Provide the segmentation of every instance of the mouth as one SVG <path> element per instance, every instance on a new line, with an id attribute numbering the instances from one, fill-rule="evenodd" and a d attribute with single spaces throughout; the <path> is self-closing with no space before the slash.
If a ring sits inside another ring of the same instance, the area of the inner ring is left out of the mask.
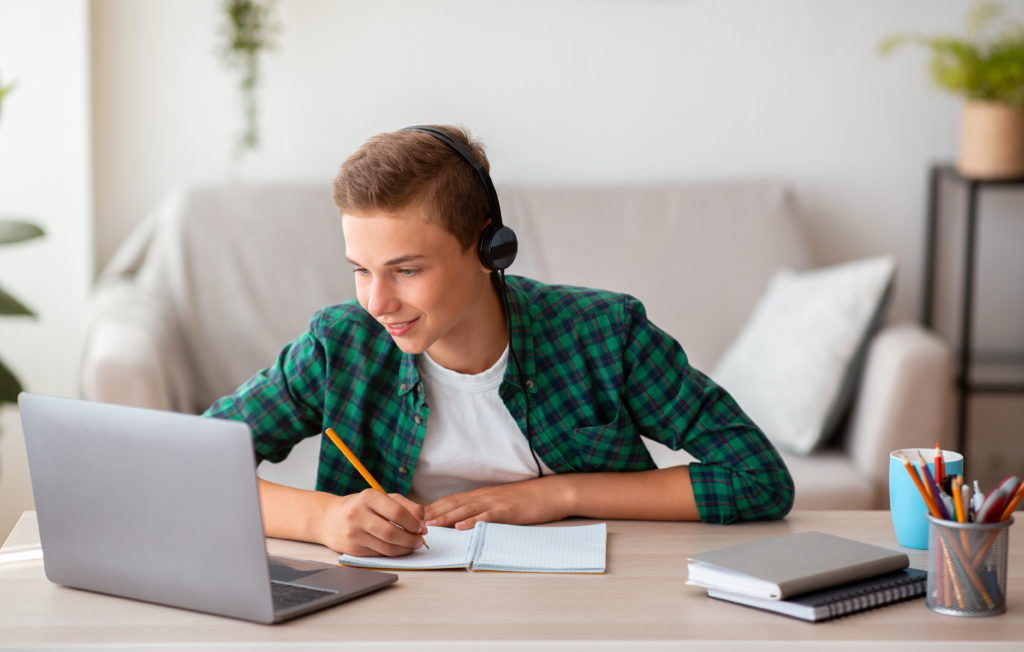
<path id="1" fill-rule="evenodd" d="M 418 320 L 420 318 L 416 318 L 411 320 L 399 322 L 381 323 L 392 337 L 399 337 L 408 333 Z"/>

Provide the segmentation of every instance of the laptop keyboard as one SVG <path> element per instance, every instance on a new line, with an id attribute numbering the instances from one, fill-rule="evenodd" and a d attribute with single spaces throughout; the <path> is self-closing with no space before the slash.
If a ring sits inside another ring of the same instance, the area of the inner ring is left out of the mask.
<path id="1" fill-rule="evenodd" d="M 272 580 L 271 585 L 274 610 L 279 611 L 307 603 L 337 593 L 336 591 L 327 590 Z"/>

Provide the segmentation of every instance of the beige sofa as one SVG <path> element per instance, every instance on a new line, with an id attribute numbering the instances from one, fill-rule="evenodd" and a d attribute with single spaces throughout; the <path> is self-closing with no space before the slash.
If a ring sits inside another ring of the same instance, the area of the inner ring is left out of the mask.
<path id="1" fill-rule="evenodd" d="M 303 330 L 315 309 L 354 297 L 350 267 L 345 261 L 340 220 L 326 184 L 198 187 L 174 193 L 151 213 L 116 255 L 98 281 L 91 304 L 82 377 L 83 395 L 90 399 L 197 413 L 273 360 L 283 344 Z M 498 187 L 506 223 L 520 236 L 520 256 L 509 272 L 545 280 L 629 292 L 645 302 L 651 319 L 681 342 L 695 366 L 709 371 L 748 318 L 771 273 L 781 267 L 807 268 L 816 265 L 786 186 L 766 181 L 602 187 Z M 884 327 L 871 341 L 849 418 L 834 445 L 809 455 L 784 454 L 796 481 L 796 508 L 874 508 L 886 506 L 888 450 L 948 441 L 952 368 L 950 351 L 939 338 L 911 324 Z M 261 476 L 299 486 L 313 486 L 317 438 L 310 438 L 279 465 L 262 465 Z M 651 443 L 652 455 L 661 466 L 684 462 L 688 457 Z"/>

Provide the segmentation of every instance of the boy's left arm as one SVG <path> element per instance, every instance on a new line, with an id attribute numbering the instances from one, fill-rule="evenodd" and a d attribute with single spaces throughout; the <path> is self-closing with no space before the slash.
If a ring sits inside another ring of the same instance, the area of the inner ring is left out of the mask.
<path id="1" fill-rule="evenodd" d="M 691 487 L 688 466 L 679 466 L 671 468 L 632 472 L 584 473 L 556 474 L 519 482 L 485 487 L 444 497 L 426 507 L 426 525 L 470 529 L 479 521 L 519 524 L 533 524 L 560 520 L 573 516 L 606 519 L 669 520 L 697 520 L 699 516 Z"/>
<path id="2" fill-rule="evenodd" d="M 639 302 L 627 301 L 623 310 L 626 339 L 623 355 L 624 382 L 622 404 L 640 431 L 674 449 L 684 449 L 699 460 L 689 466 L 634 472 L 562 474 L 479 489 L 442 498 L 426 508 L 428 524 L 469 528 L 481 519 L 515 524 L 545 522 L 573 516 L 661 520 L 698 520 L 721 523 L 743 520 L 782 518 L 791 509 L 794 491 L 791 477 L 777 451 L 726 391 L 690 365 L 679 343 L 649 322 Z"/>
<path id="3" fill-rule="evenodd" d="M 700 520 L 724 524 L 736 521 L 783 518 L 792 507 L 794 492 L 792 479 L 780 455 L 761 430 L 744 412 L 728 392 L 690 364 L 684 351 L 677 341 L 648 321 L 641 304 L 635 303 L 627 307 L 629 338 L 623 357 L 626 382 L 623 403 L 637 427 L 647 436 L 675 450 L 685 450 L 698 460 L 688 466 L 689 488 Z"/>

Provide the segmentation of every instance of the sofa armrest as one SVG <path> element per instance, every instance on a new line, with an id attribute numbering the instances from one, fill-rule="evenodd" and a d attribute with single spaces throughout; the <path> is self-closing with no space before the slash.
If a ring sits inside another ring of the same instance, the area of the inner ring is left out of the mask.
<path id="1" fill-rule="evenodd" d="M 885 328 L 871 342 L 857 398 L 851 415 L 846 446 L 855 465 L 865 476 L 874 480 L 880 506 L 886 504 L 888 477 L 888 455 L 892 450 L 911 447 L 930 447 L 937 441 L 947 450 L 952 442 L 952 406 L 954 367 L 951 350 L 947 343 L 934 333 L 912 324 L 902 324 Z"/>
<path id="2" fill-rule="evenodd" d="M 81 375 L 82 395 L 88 400 L 183 412 L 193 411 L 188 400 L 188 386 L 181 340 L 171 309 L 157 293 L 143 288 L 126 279 L 116 278 L 107 281 L 96 288 L 90 300 Z"/>

